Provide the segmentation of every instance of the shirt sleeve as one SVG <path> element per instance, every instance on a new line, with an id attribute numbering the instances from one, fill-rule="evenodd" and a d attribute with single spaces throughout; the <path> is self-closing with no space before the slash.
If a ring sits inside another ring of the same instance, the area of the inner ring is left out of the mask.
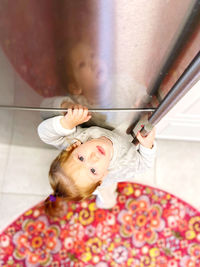
<path id="1" fill-rule="evenodd" d="M 74 138 L 74 134 L 76 131 L 76 127 L 70 130 L 63 127 L 62 126 L 60 122 L 60 121 L 63 116 L 55 116 L 57 117 L 50 118 L 42 122 L 38 127 L 38 134 L 40 138 L 43 142 L 47 144 L 52 145 L 59 149 L 65 149 L 69 144 L 66 139 L 67 136 Z"/>
<path id="2" fill-rule="evenodd" d="M 155 141 L 152 148 L 150 149 L 145 147 L 140 144 L 139 147 L 139 156 L 140 160 L 138 166 L 138 170 L 140 173 L 140 169 L 143 170 L 143 169 L 145 170 L 153 167 L 155 159 L 157 149 L 157 145 Z M 142 164 L 140 164 L 141 162 L 142 160 Z"/>
<path id="3" fill-rule="evenodd" d="M 130 182 L 134 182 L 134 180 L 137 174 L 142 173 L 143 173 L 153 167 L 154 165 L 156 153 L 156 144 L 154 141 L 154 145 L 152 149 L 147 148 L 140 145 L 138 150 L 136 150 L 132 143 L 127 153 L 120 162 L 119 166 L 114 169 L 116 170 L 112 170 L 112 173 L 108 174 L 109 176 L 107 183 L 113 182 L 113 180 L 117 180 L 119 182 L 123 182 L 125 181 Z"/>

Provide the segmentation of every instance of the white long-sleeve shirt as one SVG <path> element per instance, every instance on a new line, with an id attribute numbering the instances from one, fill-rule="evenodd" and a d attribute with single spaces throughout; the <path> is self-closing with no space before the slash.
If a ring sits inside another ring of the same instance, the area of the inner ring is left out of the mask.
<path id="1" fill-rule="evenodd" d="M 94 126 L 87 128 L 83 128 L 79 126 L 74 128 L 70 130 L 63 127 L 60 122 L 62 116 L 58 116 L 51 118 L 44 121 L 38 126 L 38 134 L 42 141 L 50 145 L 54 146 L 60 150 L 66 149 L 70 144 L 74 143 L 77 139 L 84 143 L 89 140 L 94 138 L 98 138 L 104 136 L 111 140 L 113 144 L 113 156 L 110 162 L 108 170 L 108 175 L 104 179 L 102 183 L 92 194 L 97 195 L 97 206 L 101 208 L 110 208 L 115 205 L 117 193 L 116 192 L 117 183 L 127 181 L 134 182 L 134 178 L 137 173 L 140 173 L 152 167 L 154 163 L 155 154 L 156 150 L 156 146 L 155 142 L 152 149 L 147 148 L 139 144 L 139 149 L 137 150 L 135 145 L 134 145 L 124 136 L 114 130 L 112 131 L 102 128 Z"/>

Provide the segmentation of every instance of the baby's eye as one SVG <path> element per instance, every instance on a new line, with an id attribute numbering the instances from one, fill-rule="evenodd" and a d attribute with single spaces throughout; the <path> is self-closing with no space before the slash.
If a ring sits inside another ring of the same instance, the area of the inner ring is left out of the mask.
<path id="1" fill-rule="evenodd" d="M 96 172 L 97 171 L 93 168 L 91 168 L 90 170 L 94 175 Z"/>
<path id="2" fill-rule="evenodd" d="M 80 161 L 84 161 L 84 160 L 83 156 L 78 156 L 78 158 Z"/>

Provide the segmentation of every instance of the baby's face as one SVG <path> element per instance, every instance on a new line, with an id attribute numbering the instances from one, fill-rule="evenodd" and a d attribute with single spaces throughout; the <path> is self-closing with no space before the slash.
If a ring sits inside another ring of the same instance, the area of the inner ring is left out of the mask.
<path id="1" fill-rule="evenodd" d="M 71 168 L 76 168 L 76 170 L 80 170 L 77 176 L 76 181 L 81 187 L 89 183 L 93 183 L 97 182 L 102 179 L 107 175 L 109 166 L 113 151 L 113 147 L 112 142 L 105 138 L 96 138 L 98 139 L 93 139 L 83 144 L 81 144 L 75 149 L 73 151 L 69 158 L 71 162 Z M 66 166 L 66 168 L 69 168 L 69 162 Z M 62 167 L 65 168 L 65 163 Z"/>
<path id="2" fill-rule="evenodd" d="M 72 50 L 70 55 L 72 67 L 73 72 L 75 80 L 77 84 L 82 90 L 83 94 L 90 94 L 101 86 L 106 82 L 107 78 L 107 72 L 108 72 L 106 64 L 99 58 L 98 58 L 96 54 L 90 46 L 84 43 L 78 43 Z"/>

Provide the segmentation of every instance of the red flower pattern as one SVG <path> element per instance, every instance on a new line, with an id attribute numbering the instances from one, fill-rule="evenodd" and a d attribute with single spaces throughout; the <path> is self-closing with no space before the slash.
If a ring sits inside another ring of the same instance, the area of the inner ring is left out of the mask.
<path id="1" fill-rule="evenodd" d="M 97 209 L 95 202 L 95 198 L 79 203 L 70 202 L 68 205 L 68 213 L 60 220 L 56 219 L 52 220 L 45 215 L 41 203 L 37 206 L 27 211 L 8 227 L 4 231 L 0 236 L 0 265 L 3 266 L 43 266 L 68 266 L 79 267 L 88 266 L 103 267 L 114 266 L 118 267 L 125 266 L 146 266 L 171 267 L 200 266 L 200 213 L 186 203 L 172 195 L 157 189 L 143 185 L 127 183 L 120 183 L 118 187 L 119 194 L 117 204 L 110 210 Z M 163 200 L 166 205 L 161 205 Z"/>

